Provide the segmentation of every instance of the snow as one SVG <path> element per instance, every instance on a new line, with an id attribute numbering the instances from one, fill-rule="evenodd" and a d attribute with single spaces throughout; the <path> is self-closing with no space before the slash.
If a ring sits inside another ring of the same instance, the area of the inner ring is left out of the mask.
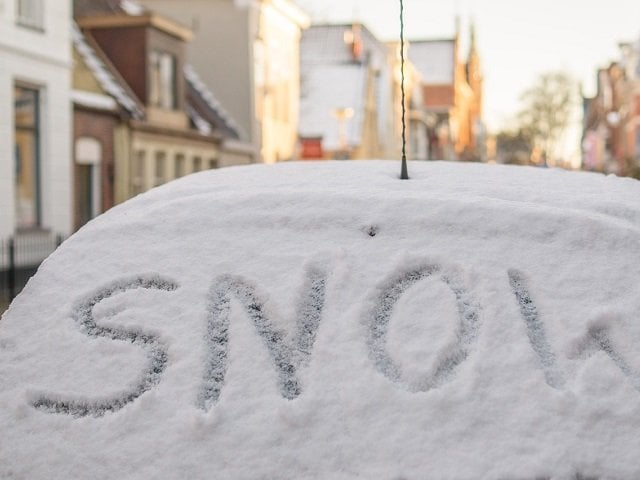
<path id="1" fill-rule="evenodd" d="M 145 14 L 145 8 L 134 0 L 120 0 L 120 8 L 125 11 L 128 15 L 135 16 L 139 16 Z"/>
<path id="2" fill-rule="evenodd" d="M 409 55 L 410 59 L 414 64 L 421 75 L 421 80 L 424 84 L 435 85 L 451 85 L 454 83 L 455 65 L 455 44 L 454 40 L 428 40 L 411 42 L 409 49 Z"/>
<path id="3" fill-rule="evenodd" d="M 155 189 L 113 209 L 86 225 L 49 257 L 0 321 L 0 479 L 94 478 L 295 479 L 632 479 L 640 478 L 640 322 L 640 183 L 634 180 L 555 170 L 436 162 L 410 164 L 411 181 L 398 181 L 399 162 L 365 161 L 249 166 L 197 173 Z"/>
<path id="4" fill-rule="evenodd" d="M 221 120 L 229 130 L 239 137 L 246 138 L 246 133 L 234 121 L 214 95 L 206 84 L 205 84 L 191 65 L 185 65 L 183 70 L 187 81 L 192 85 L 209 107 L 213 111 L 219 116 Z M 198 129 L 203 133 L 208 134 L 212 127 L 206 120 L 198 115 L 193 108 L 190 108 L 189 115 L 193 117 L 199 117 L 201 120 L 194 120 Z M 205 124 L 200 122 L 205 122 L 209 127 L 204 126 Z"/>
<path id="5" fill-rule="evenodd" d="M 188 105 L 187 108 L 187 114 L 193 122 L 197 129 L 200 134 L 206 135 L 210 135 L 213 131 L 213 126 L 208 122 L 200 115 L 198 113 L 192 106 Z"/>
<path id="6" fill-rule="evenodd" d="M 90 108 L 94 108 L 99 110 L 116 111 L 118 106 L 117 102 L 110 96 L 77 90 L 72 90 L 72 95 L 71 97 L 74 104 Z"/>

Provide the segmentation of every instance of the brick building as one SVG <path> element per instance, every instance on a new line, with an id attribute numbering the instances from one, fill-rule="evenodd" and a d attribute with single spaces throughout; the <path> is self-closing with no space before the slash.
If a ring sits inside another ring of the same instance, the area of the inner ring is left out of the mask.
<path id="1" fill-rule="evenodd" d="M 597 73 L 597 91 L 594 97 L 584 99 L 583 135 L 582 140 L 583 167 L 588 170 L 640 177 L 640 40 L 634 43 L 622 43 L 619 60 L 612 62 L 607 68 L 599 69 Z"/>
<path id="2" fill-rule="evenodd" d="M 295 159 L 296 151 L 300 93 L 299 51 L 301 31 L 309 25 L 309 19 L 293 0 L 260 0 L 250 1 L 228 0 L 139 0 L 147 7 L 192 28 L 196 36 L 188 46 L 190 61 L 204 82 L 215 91 L 217 96 L 237 122 L 243 139 L 254 147 L 256 159 L 269 163 Z"/>
<path id="3" fill-rule="evenodd" d="M 113 205 L 170 180 L 197 171 L 224 166 L 250 163 L 254 160 L 252 147 L 240 140 L 240 130 L 186 60 L 186 45 L 194 36 L 190 29 L 144 8 L 135 2 L 115 0 L 75 0 L 76 27 L 73 32 L 75 68 L 73 78 L 74 124 L 74 219 L 76 228 Z"/>

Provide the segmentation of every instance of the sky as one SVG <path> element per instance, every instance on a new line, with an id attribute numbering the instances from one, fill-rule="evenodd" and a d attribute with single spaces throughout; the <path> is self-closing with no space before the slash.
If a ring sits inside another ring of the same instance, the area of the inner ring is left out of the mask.
<path id="1" fill-rule="evenodd" d="M 460 15 L 463 33 L 468 32 L 468 24 L 472 19 L 476 27 L 478 48 L 481 55 L 484 75 L 485 121 L 492 132 L 509 127 L 520 105 L 520 94 L 532 85 L 540 74 L 548 71 L 563 70 L 569 73 L 581 84 L 586 95 L 595 94 L 596 68 L 604 67 L 618 57 L 618 43 L 636 41 L 640 38 L 640 0 L 492 0 L 404 0 L 406 38 L 413 39 L 451 37 L 455 30 L 455 16 Z M 317 22 L 342 22 L 354 19 L 363 22 L 383 41 L 399 38 L 399 0 L 297 0 L 299 5 Z"/>

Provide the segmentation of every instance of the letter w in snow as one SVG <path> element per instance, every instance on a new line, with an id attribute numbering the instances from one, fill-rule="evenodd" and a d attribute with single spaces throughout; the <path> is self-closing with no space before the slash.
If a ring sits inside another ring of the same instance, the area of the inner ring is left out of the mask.
<path id="1" fill-rule="evenodd" d="M 566 382 L 565 376 L 557 366 L 556 358 L 547 340 L 544 325 L 540 319 L 537 308 L 527 287 L 524 275 L 516 270 L 510 270 L 508 273 L 511 286 L 520 306 L 520 313 L 525 322 L 530 343 L 537 355 L 544 373 L 547 384 L 553 388 L 560 389 L 564 387 Z M 612 343 L 606 326 L 588 328 L 587 339 L 579 353 L 583 356 L 589 356 L 599 350 L 604 352 L 629 380 L 636 390 L 640 391 L 640 374 L 632 369 L 630 365 L 618 351 Z"/>

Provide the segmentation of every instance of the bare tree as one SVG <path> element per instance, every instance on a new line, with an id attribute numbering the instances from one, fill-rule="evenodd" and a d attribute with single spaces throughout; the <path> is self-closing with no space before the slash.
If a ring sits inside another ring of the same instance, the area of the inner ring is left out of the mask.
<path id="1" fill-rule="evenodd" d="M 560 141 L 571 123 L 577 100 L 577 84 L 569 75 L 563 72 L 550 72 L 541 75 L 532 87 L 525 91 L 521 96 L 522 108 L 518 116 L 520 130 L 526 137 L 531 139 L 534 147 L 539 149 L 545 161 L 549 159 L 556 160 Z"/>

